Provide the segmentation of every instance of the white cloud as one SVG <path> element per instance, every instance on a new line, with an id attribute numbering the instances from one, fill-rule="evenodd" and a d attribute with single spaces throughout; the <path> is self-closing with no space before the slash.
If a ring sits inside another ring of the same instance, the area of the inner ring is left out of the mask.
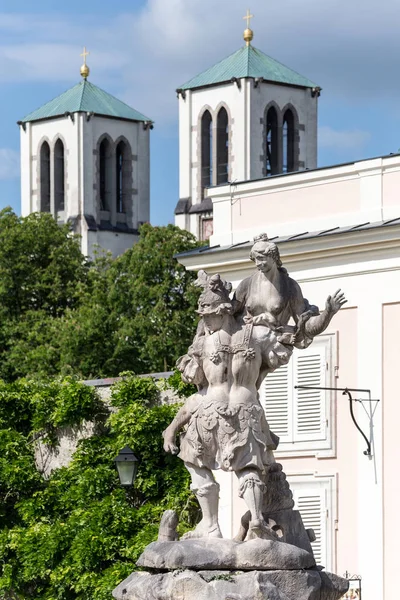
<path id="1" fill-rule="evenodd" d="M 0 148 L 0 180 L 18 178 L 20 174 L 20 157 L 18 152 L 14 150 L 7 148 Z"/>
<path id="2" fill-rule="evenodd" d="M 336 130 L 328 126 L 320 126 L 318 132 L 318 142 L 320 147 L 330 149 L 341 151 L 362 149 L 367 144 L 371 137 L 370 132 L 359 130 Z"/>
<path id="3" fill-rule="evenodd" d="M 91 68 L 91 80 L 157 121 L 157 127 L 177 119 L 176 87 L 237 49 L 242 43 L 243 19 L 248 4 L 241 0 L 148 0 L 144 7 L 106 19 L 100 15 L 79 15 L 78 23 L 74 15 L 59 15 L 0 13 L 0 83 L 10 81 L 64 82 L 66 87 L 79 79 L 80 53 L 84 42 L 91 52 L 88 61 Z M 299 11 L 299 0 L 285 0 L 281 3 L 252 0 L 254 45 L 318 83 L 324 90 L 321 101 L 328 95 L 345 103 L 372 102 L 377 99 L 398 97 L 400 93 L 400 78 L 396 77 L 400 43 L 398 32 L 398 0 L 385 0 L 384 4 L 371 0 L 325 0 L 321 2 L 303 0 Z"/>

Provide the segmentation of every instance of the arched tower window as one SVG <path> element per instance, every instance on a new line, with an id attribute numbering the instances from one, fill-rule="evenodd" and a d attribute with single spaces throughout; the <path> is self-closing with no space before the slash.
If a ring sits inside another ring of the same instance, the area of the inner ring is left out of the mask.
<path id="1" fill-rule="evenodd" d="M 48 142 L 44 141 L 41 147 L 40 152 L 40 212 L 50 212 L 50 147 Z"/>
<path id="2" fill-rule="evenodd" d="M 229 140 L 228 115 L 226 110 L 223 106 L 218 112 L 217 121 L 217 184 L 228 183 L 229 151 Z"/>
<path id="3" fill-rule="evenodd" d="M 55 209 L 56 213 L 64 210 L 65 206 L 65 168 L 64 145 L 61 139 L 58 139 L 55 145 L 54 150 L 54 182 L 55 204 Z"/>
<path id="4" fill-rule="evenodd" d="M 207 109 L 203 114 L 201 120 L 201 181 L 202 197 L 204 192 L 205 187 L 212 185 L 212 118 L 210 113 Z"/>
<path id="5" fill-rule="evenodd" d="M 120 141 L 116 148 L 116 213 L 125 213 L 127 208 L 127 199 L 128 201 L 131 186 L 130 183 L 129 158 L 129 154 L 127 145 L 124 141 Z"/>
<path id="6" fill-rule="evenodd" d="M 289 109 L 285 111 L 283 118 L 283 173 L 292 172 L 295 170 L 295 122 L 293 112 Z"/>
<path id="7" fill-rule="evenodd" d="M 274 175 L 279 173 L 279 162 L 278 139 L 278 117 L 276 109 L 274 107 L 270 107 L 267 113 L 266 122 L 266 175 L 269 176 Z"/>
<path id="8" fill-rule="evenodd" d="M 112 178 L 111 149 L 111 145 L 108 139 L 104 138 L 101 143 L 99 149 L 99 186 L 100 208 L 101 211 L 110 211 L 111 204 Z"/>

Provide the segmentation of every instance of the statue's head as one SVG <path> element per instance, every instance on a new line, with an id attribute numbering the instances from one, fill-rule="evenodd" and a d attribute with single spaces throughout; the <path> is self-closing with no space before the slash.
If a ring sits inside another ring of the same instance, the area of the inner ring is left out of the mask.
<path id="1" fill-rule="evenodd" d="M 198 308 L 197 312 L 201 315 L 216 315 L 231 314 L 233 308 L 229 295 L 232 289 L 232 284 L 223 280 L 218 274 L 210 276 L 204 271 L 202 269 L 198 274 L 198 278 L 195 283 L 203 289 L 198 302 Z"/>
<path id="2" fill-rule="evenodd" d="M 279 250 L 276 244 L 270 241 L 266 233 L 262 233 L 254 238 L 254 243 L 250 252 L 250 258 L 256 265 L 259 270 L 265 273 L 271 270 L 275 266 L 277 268 L 282 270 L 282 262 L 280 258 Z"/>

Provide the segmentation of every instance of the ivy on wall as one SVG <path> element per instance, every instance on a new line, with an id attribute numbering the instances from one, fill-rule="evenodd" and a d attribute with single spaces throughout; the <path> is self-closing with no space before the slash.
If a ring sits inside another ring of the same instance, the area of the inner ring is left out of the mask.
<path id="1" fill-rule="evenodd" d="M 174 508 L 180 515 L 180 534 L 192 527 L 199 517 L 198 507 L 189 490 L 189 478 L 181 460 L 163 452 L 161 433 L 174 417 L 178 406 L 158 403 L 159 385 L 153 379 L 128 376 L 112 387 L 111 410 L 106 410 L 95 389 L 71 379 L 43 383 L 27 380 L 0 384 L 0 599 L 9 600 L 111 600 L 111 590 L 135 568 L 135 562 L 146 545 L 156 539 L 163 510 Z M 38 471 L 34 457 L 34 448 L 39 439 L 57 448 L 57 430 L 61 427 L 79 427 L 85 420 L 95 423 L 95 433 L 91 438 L 81 440 L 69 466 L 54 470 L 47 479 Z M 112 460 L 125 445 L 129 445 L 140 460 L 134 489 L 128 494 L 120 485 Z M 192 392 L 175 377 L 171 383 L 184 395 Z"/>

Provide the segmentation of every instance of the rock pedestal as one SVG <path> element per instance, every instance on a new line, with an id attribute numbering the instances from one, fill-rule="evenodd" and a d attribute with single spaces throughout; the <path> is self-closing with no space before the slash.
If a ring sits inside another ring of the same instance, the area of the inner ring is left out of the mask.
<path id="1" fill-rule="evenodd" d="M 279 541 L 256 539 L 239 543 L 232 540 L 218 539 L 190 539 L 178 541 L 156 542 L 149 545 L 139 559 L 137 565 L 149 570 L 133 573 L 112 592 L 115 600 L 331 600 L 338 600 L 349 589 L 347 580 L 326 572 L 317 567 L 312 554 L 301 548 Z"/>

